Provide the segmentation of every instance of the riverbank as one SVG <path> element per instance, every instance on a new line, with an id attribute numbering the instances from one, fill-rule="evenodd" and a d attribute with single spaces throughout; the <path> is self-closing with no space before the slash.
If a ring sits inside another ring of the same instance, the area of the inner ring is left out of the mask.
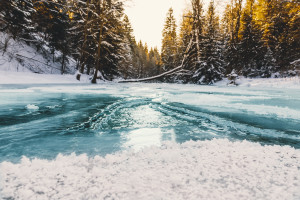
<path id="1" fill-rule="evenodd" d="M 64 75 L 56 74 L 38 74 L 30 72 L 24 72 L 4 71 L 0 71 L 0 84 L 67 84 L 71 84 L 90 83 L 89 76 L 83 74 L 80 81 L 76 80 L 76 75 L 72 75 L 68 74 Z M 242 77 L 235 82 L 241 87 L 257 87 L 262 88 L 260 87 L 275 88 L 283 88 L 300 89 L 300 77 L 296 76 L 297 77 L 281 78 L 246 78 Z M 231 82 L 227 79 L 221 81 L 214 84 L 216 86 L 233 86 L 229 84 Z"/>

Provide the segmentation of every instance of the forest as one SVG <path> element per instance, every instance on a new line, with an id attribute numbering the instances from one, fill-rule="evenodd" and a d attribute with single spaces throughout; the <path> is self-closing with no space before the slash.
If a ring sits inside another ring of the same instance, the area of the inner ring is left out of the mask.
<path id="1" fill-rule="evenodd" d="M 148 47 L 147 43 L 136 41 L 131 24 L 124 11 L 124 0 L 51 0 L 47 1 L 35 0 L 6 0 L 0 2 L 0 31 L 10 35 L 12 39 L 23 42 L 32 47 L 46 58 L 60 63 L 62 74 L 67 73 L 66 66 L 71 59 L 76 61 L 74 67 L 82 74 L 87 74 L 91 76 L 91 82 L 95 84 L 97 79 L 110 80 L 116 79 L 131 80 L 156 80 L 161 82 L 178 83 L 212 84 L 226 77 L 230 78 L 238 76 L 267 78 L 272 77 L 285 77 L 299 75 L 300 65 L 300 5 L 298 0 L 231 0 L 221 15 L 216 12 L 216 3 L 212 0 L 205 11 L 202 0 L 190 0 L 191 7 L 183 13 L 181 22 L 177 24 L 171 7 L 166 14 L 165 24 L 162 34 L 162 46 L 160 50 Z M 4 42 L 0 47 L 4 54 L 8 45 Z"/>

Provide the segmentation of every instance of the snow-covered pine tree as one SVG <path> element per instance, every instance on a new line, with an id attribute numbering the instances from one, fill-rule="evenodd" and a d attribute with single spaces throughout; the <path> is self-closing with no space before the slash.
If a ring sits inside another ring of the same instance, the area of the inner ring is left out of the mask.
<path id="1" fill-rule="evenodd" d="M 239 39 L 238 34 L 240 30 L 240 21 L 242 8 L 242 4 L 243 0 L 231 0 L 231 4 L 227 6 L 224 13 L 224 17 L 223 21 L 228 24 L 225 25 L 227 33 L 225 33 L 227 37 L 226 36 L 227 40 L 225 42 L 225 46 L 224 57 L 226 64 L 226 74 L 230 74 L 234 68 L 236 71 L 240 71 L 240 60 L 238 48 Z"/>
<path id="2" fill-rule="evenodd" d="M 130 78 L 136 78 L 134 74 L 137 74 L 135 66 L 135 59 L 136 43 L 135 38 L 133 35 L 133 30 L 131 24 L 127 15 L 125 15 L 123 19 L 123 33 L 122 43 L 121 47 L 122 47 L 121 51 L 121 55 L 122 55 L 120 62 L 119 60 L 118 72 L 120 73 L 121 77 L 125 79 Z"/>
<path id="3" fill-rule="evenodd" d="M 182 61 L 183 69 L 176 75 L 181 78 L 180 82 L 188 82 L 197 83 L 199 79 L 198 75 L 196 72 L 199 70 L 201 61 L 202 43 L 204 36 L 204 24 L 203 9 L 203 5 L 202 1 L 198 0 L 193 0 L 191 1 L 192 9 L 191 16 L 188 15 L 183 17 L 188 18 L 185 20 L 191 20 L 192 26 L 191 31 L 191 35 L 189 36 L 190 40 L 185 51 Z M 191 21 L 187 21 L 188 24 Z"/>
<path id="4" fill-rule="evenodd" d="M 91 83 L 96 83 L 96 79 L 98 78 L 98 72 L 100 72 L 102 77 L 108 80 L 112 80 L 114 77 L 119 75 L 118 73 L 117 66 L 121 58 L 121 47 L 123 35 L 122 28 L 122 18 L 124 14 L 124 10 L 122 1 L 118 0 L 101 0 L 96 2 L 95 3 L 93 11 L 96 20 L 92 32 L 95 33 L 93 37 L 96 45 L 97 51 L 95 52 L 96 62 L 96 66 L 94 75 Z"/>
<path id="5" fill-rule="evenodd" d="M 201 44 L 203 37 L 203 31 L 204 19 L 202 14 L 203 12 L 203 6 L 202 1 L 198 0 L 191 0 L 192 11 L 188 11 L 183 14 L 183 21 L 181 27 L 180 37 L 179 42 L 179 53 L 182 54 L 178 56 L 180 59 L 181 69 L 174 73 L 167 75 L 171 77 L 173 81 L 185 83 L 192 82 L 197 82 L 197 76 L 194 76 L 196 72 L 199 68 L 201 56 Z"/>
<path id="6" fill-rule="evenodd" d="M 240 58 L 240 67 L 239 65 L 240 73 L 245 76 L 256 77 L 263 75 L 267 77 L 271 75 L 268 69 L 263 67 L 264 54 L 266 50 L 263 43 L 262 38 L 262 33 L 255 21 L 253 17 L 254 0 L 247 0 L 245 9 L 244 8 L 241 20 L 241 29 L 239 33 L 240 42 L 238 47 Z"/>
<path id="7" fill-rule="evenodd" d="M 49 44 L 51 48 L 52 46 L 53 52 L 53 58 L 54 56 L 54 50 L 58 51 L 58 53 L 57 57 L 55 61 L 59 61 L 61 64 L 61 73 L 63 74 L 65 71 L 65 66 L 68 61 L 68 57 L 71 53 L 71 48 L 70 27 L 70 19 L 68 13 L 68 7 L 65 0 L 56 0 L 55 2 L 51 1 L 49 1 L 50 8 L 49 6 L 50 15 L 54 17 L 51 18 L 51 25 L 48 31 L 49 31 Z"/>
<path id="8" fill-rule="evenodd" d="M 30 0 L 4 0 L 0 1 L 0 17 L 3 24 L 0 28 L 1 28 L 0 31 L 5 32 L 6 32 L 12 35 L 13 39 L 19 39 L 23 40 L 28 41 L 27 39 L 30 39 L 30 34 L 34 29 L 32 22 L 32 15 L 35 11 L 33 8 L 33 2 Z"/>
<path id="9" fill-rule="evenodd" d="M 299 32 L 300 20 L 299 13 L 300 5 L 298 0 L 283 1 L 281 0 L 258 0 L 257 7 L 255 14 L 256 21 L 260 25 L 263 32 L 263 37 L 265 44 L 271 51 L 276 61 L 276 65 L 272 71 L 287 71 L 289 66 L 292 61 L 299 59 L 300 54 L 299 51 L 300 30 Z M 279 66 L 279 69 L 276 67 Z"/>
<path id="10" fill-rule="evenodd" d="M 299 0 L 292 0 L 287 3 L 287 7 L 289 8 L 289 14 L 288 14 L 290 18 L 288 23 L 289 27 L 288 35 L 289 41 L 288 39 L 289 45 L 289 60 L 290 62 L 295 64 L 298 63 L 298 70 L 300 70 L 299 62 L 300 58 L 300 11 L 300 5 Z M 294 62 L 297 61 L 296 63 Z"/>
<path id="11" fill-rule="evenodd" d="M 147 75 L 148 77 L 158 75 L 160 72 L 161 63 L 160 58 L 161 60 L 160 55 L 157 48 L 155 47 L 156 48 L 151 48 L 149 52 L 149 59 L 148 70 Z"/>
<path id="12" fill-rule="evenodd" d="M 72 22 L 72 38 L 74 53 L 73 55 L 77 61 L 77 68 L 80 73 L 84 73 L 86 68 L 86 73 L 90 75 L 90 70 L 95 64 L 94 54 L 95 50 L 93 38 L 92 27 L 93 23 L 91 5 L 92 7 L 91 0 L 77 0 L 71 2 Z"/>
<path id="13" fill-rule="evenodd" d="M 206 18 L 206 22 L 204 27 L 204 31 L 203 38 L 201 42 L 201 56 L 199 66 L 195 72 L 193 76 L 193 81 L 199 84 L 211 84 L 222 79 L 224 71 L 225 71 L 224 66 L 224 62 L 222 58 L 222 51 L 223 47 L 220 36 L 219 23 L 218 17 L 215 14 L 215 10 L 214 1 L 212 0 L 209 5 L 209 6 Z"/>
<path id="14" fill-rule="evenodd" d="M 163 37 L 162 42 L 162 48 L 161 53 L 163 68 L 164 71 L 168 71 L 176 67 L 177 67 L 178 62 L 177 61 L 177 51 L 178 53 L 177 39 L 176 28 L 177 28 L 175 19 L 173 15 L 173 10 L 174 9 L 170 8 L 167 14 L 164 27 L 162 34 Z"/>
<path id="15" fill-rule="evenodd" d="M 271 73 L 277 72 L 278 66 L 277 68 L 276 62 L 276 58 L 275 60 L 274 55 L 272 51 L 268 46 L 266 52 L 264 55 L 261 71 L 260 76 L 263 78 L 267 78 L 271 76 L 273 74 Z"/>
<path id="16" fill-rule="evenodd" d="M 178 60 L 181 61 L 183 60 L 185 54 L 189 44 L 193 36 L 193 26 L 192 11 L 188 10 L 186 10 L 183 14 L 181 23 L 180 27 L 180 31 L 178 41 Z"/>

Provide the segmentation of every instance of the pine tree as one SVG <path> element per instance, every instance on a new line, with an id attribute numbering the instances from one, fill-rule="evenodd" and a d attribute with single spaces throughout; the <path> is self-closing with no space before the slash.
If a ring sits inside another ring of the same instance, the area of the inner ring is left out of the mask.
<path id="1" fill-rule="evenodd" d="M 163 31 L 162 50 L 162 55 L 163 71 L 167 71 L 177 66 L 177 53 L 178 49 L 177 44 L 177 39 L 176 28 L 177 28 L 175 19 L 173 15 L 173 10 L 174 9 L 170 8 L 167 14 L 167 19 L 166 17 L 165 25 Z"/>
<path id="2" fill-rule="evenodd" d="M 184 69 L 189 70 L 192 74 L 196 71 L 198 70 L 200 62 L 201 56 L 201 44 L 203 37 L 203 27 L 204 23 L 203 12 L 203 6 L 202 1 L 198 0 L 192 0 L 192 14 L 191 18 L 192 22 L 192 36 L 190 40 L 185 53 L 185 57 L 183 59 L 184 64 L 183 62 Z M 197 79 L 196 77 L 193 78 Z M 191 16 L 186 16 L 189 17 Z M 185 79 L 184 82 L 186 81 Z"/>
<path id="3" fill-rule="evenodd" d="M 257 11 L 255 12 L 256 18 L 261 27 L 263 31 L 263 37 L 265 44 L 273 53 L 273 55 L 276 60 L 276 66 L 279 66 L 281 71 L 286 71 L 291 62 L 299 57 L 299 24 L 300 26 L 299 17 L 299 12 L 300 6 L 297 0 L 286 1 L 278 0 L 258 0 Z M 275 68 L 274 70 L 279 70 Z"/>
<path id="4" fill-rule="evenodd" d="M 122 77 L 126 79 L 129 78 L 135 78 L 136 70 L 135 66 L 136 58 L 135 51 L 136 53 L 136 43 L 135 39 L 133 35 L 133 30 L 128 17 L 126 14 L 123 19 L 123 29 L 122 31 L 124 32 L 123 37 L 121 55 L 122 55 L 122 59 L 120 60 L 118 70 Z"/>
<path id="5" fill-rule="evenodd" d="M 233 69 L 240 71 L 240 64 L 238 44 L 239 44 L 239 39 L 238 34 L 240 30 L 240 21 L 242 9 L 242 0 L 231 0 L 231 5 L 227 6 L 225 11 L 224 22 L 229 23 L 226 25 L 228 33 L 226 33 L 227 37 L 227 39 L 225 42 L 225 49 L 224 56 L 226 63 L 226 74 L 227 74 L 231 73 Z"/>
<path id="6" fill-rule="evenodd" d="M 5 26 L 1 27 L 0 31 L 4 31 L 12 35 L 13 39 L 19 39 L 27 41 L 27 39 L 30 39 L 30 34 L 34 29 L 34 27 L 31 19 L 35 11 L 33 8 L 33 4 L 31 0 L 5 0 L 1 1 L 0 2 L 0 14 L 1 22 L 2 20 L 4 25 Z"/>
<path id="7" fill-rule="evenodd" d="M 178 60 L 181 61 L 183 60 L 185 54 L 189 44 L 193 36 L 193 27 L 192 12 L 188 10 L 186 11 L 185 11 L 182 17 L 182 20 L 180 28 L 180 32 L 178 42 Z"/>
<path id="8" fill-rule="evenodd" d="M 289 50 L 288 55 L 290 63 L 291 62 L 295 62 L 293 61 L 299 60 L 300 56 L 300 29 L 299 31 L 300 23 L 300 13 L 299 15 L 300 9 L 300 4 L 298 0 L 293 0 L 289 2 L 288 2 L 286 6 L 289 7 L 289 23 L 288 21 L 289 29 L 288 35 L 289 41 L 288 39 L 289 45 Z M 299 65 L 299 69 L 300 71 L 300 67 Z"/>
<path id="9" fill-rule="evenodd" d="M 263 64 L 265 50 L 262 39 L 262 34 L 259 27 L 256 23 L 253 18 L 254 0 L 247 0 L 246 6 L 244 9 L 241 21 L 241 30 L 239 34 L 240 40 L 239 46 L 240 64 L 239 69 L 244 76 L 248 76 L 253 77 L 263 75 L 270 74 L 268 69 L 264 69 Z"/>
<path id="10" fill-rule="evenodd" d="M 222 44 L 220 40 L 219 23 L 218 19 L 215 15 L 215 10 L 214 1 L 211 1 L 208 10 L 206 18 L 205 31 L 203 35 L 203 39 L 201 43 L 202 50 L 201 53 L 201 58 L 200 62 L 199 67 L 193 76 L 194 82 L 201 84 L 211 84 L 217 81 L 221 80 L 224 72 L 224 62 L 222 58 Z"/>

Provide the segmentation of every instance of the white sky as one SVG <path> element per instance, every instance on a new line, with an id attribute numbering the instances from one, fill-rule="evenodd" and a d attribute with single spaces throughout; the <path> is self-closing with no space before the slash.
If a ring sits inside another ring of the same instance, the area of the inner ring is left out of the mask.
<path id="1" fill-rule="evenodd" d="M 162 32 L 164 25 L 165 19 L 168 11 L 171 6 L 174 11 L 174 15 L 176 19 L 177 26 L 179 26 L 182 15 L 184 9 L 188 7 L 189 0 L 129 0 L 125 8 L 125 12 L 128 16 L 133 27 L 135 36 L 137 41 L 142 40 L 143 43 L 147 43 L 149 48 L 157 46 L 159 51 L 161 48 Z M 226 0 L 215 0 L 217 5 L 219 10 L 223 10 L 226 4 Z M 206 5 L 211 0 L 203 0 Z"/>

